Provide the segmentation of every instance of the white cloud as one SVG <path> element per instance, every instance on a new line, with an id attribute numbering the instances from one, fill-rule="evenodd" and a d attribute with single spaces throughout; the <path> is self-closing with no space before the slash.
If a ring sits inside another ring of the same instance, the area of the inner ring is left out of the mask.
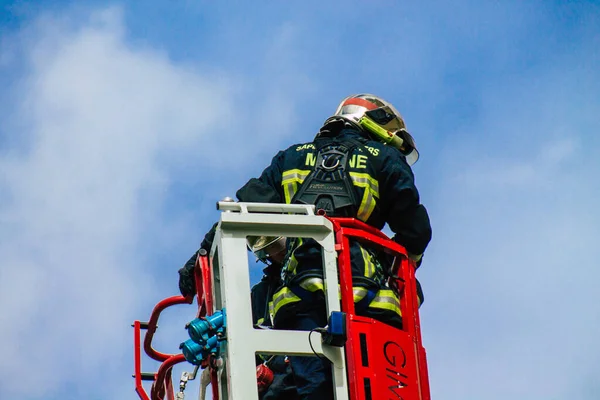
<path id="1" fill-rule="evenodd" d="M 67 385 L 75 387 L 81 398 L 95 398 L 111 388 L 113 379 L 125 379 L 132 368 L 129 323 L 154 286 L 152 271 L 144 270 L 148 258 L 141 254 L 138 241 L 147 237 L 144 228 L 162 228 L 160 218 L 147 217 L 159 208 L 169 180 L 168 167 L 179 159 L 194 155 L 218 120 L 229 115 L 228 87 L 188 67 L 176 65 L 162 52 L 130 46 L 126 41 L 120 10 L 111 7 L 79 22 L 68 18 L 45 17 L 15 37 L 26 68 L 17 91 L 11 94 L 15 104 L 4 104 L 6 128 L 17 127 L 21 129 L 1 132 L 8 146 L 0 154 L 0 328 L 0 398 L 49 399 Z M 128 371 L 115 373 L 115 365 L 122 365 L 125 358 Z M 3 68 L 11 68 L 14 57 L 6 56 Z M 216 160 L 216 155 L 205 153 L 203 157 Z"/>
<path id="2" fill-rule="evenodd" d="M 193 199 L 211 206 L 223 187 L 235 187 L 268 162 L 268 158 L 293 135 L 318 122 L 306 117 L 313 100 L 348 90 L 348 84 L 372 86 L 372 80 L 384 81 L 386 91 L 414 94 L 405 103 L 434 104 L 458 92 L 447 90 L 443 78 L 455 61 L 445 54 L 462 55 L 461 48 L 435 42 L 441 31 L 431 32 L 431 20 L 407 17 L 425 33 L 423 45 L 394 61 L 408 72 L 389 69 L 392 79 L 356 74 L 362 68 L 372 72 L 372 59 L 325 57 L 336 52 L 322 47 L 304 49 L 298 44 L 331 42 L 330 32 L 310 32 L 294 21 L 218 44 L 240 69 L 234 85 L 204 71 L 171 62 L 165 53 L 127 42 L 118 8 L 83 16 L 45 17 L 14 40 L 2 38 L 0 69 L 19 78 L 18 91 L 2 91 L 0 143 L 8 145 L 0 151 L 0 350 L 4 356 L 0 366 L 0 397 L 48 398 L 66 390 L 80 398 L 121 398 L 132 393 L 130 321 L 145 316 L 162 291 L 171 294 L 176 282 L 156 285 L 140 241 L 156 243 L 196 235 L 178 213 L 176 224 L 154 215 L 174 179 L 171 168 L 218 166 L 228 174 L 211 172 L 196 178 L 197 185 L 212 181 L 210 199 Z M 519 46 L 533 24 L 525 17 L 517 30 L 501 18 L 503 28 L 480 36 L 483 25 L 458 22 L 461 28 L 477 35 L 443 35 L 476 52 L 480 44 L 503 66 L 515 66 L 514 74 L 492 70 L 482 85 L 476 108 L 462 127 L 447 127 L 438 139 L 453 146 L 431 170 L 437 173 L 422 198 L 432 213 L 434 240 L 420 272 L 428 298 L 422 311 L 434 399 L 511 398 L 597 398 L 576 390 L 584 385 L 597 391 L 599 317 L 597 284 L 598 190 L 596 136 L 599 115 L 596 41 L 574 41 L 568 53 L 554 52 L 540 65 L 528 65 L 527 46 Z M 317 94 L 305 65 L 318 65 L 316 74 L 333 65 L 326 90 Z M 423 106 L 428 112 L 421 125 L 455 110 Z M 179 328 L 165 320 L 169 346 Z M 457 76 L 467 86 L 479 82 L 466 72 Z M 402 37 L 414 44 L 416 36 L 402 24 Z M 388 52 L 395 55 L 396 38 L 391 36 Z M 193 196 L 202 197 L 199 188 L 187 186 Z M 595 38 L 592 19 L 589 33 L 580 37 Z M 462 14 L 466 22 L 479 20 L 472 15 Z M 233 108 L 229 92 L 239 95 Z M 436 8 L 447 22 L 447 10 Z M 467 71 L 477 65 L 457 64 Z M 382 47 L 370 46 L 377 56 Z"/>
<path id="3" fill-rule="evenodd" d="M 553 179 L 568 162 L 577 156 L 577 139 L 573 137 L 564 137 L 541 144 L 534 154 L 528 154 L 519 159 L 503 156 L 501 152 L 495 157 L 478 156 L 473 159 L 468 168 L 459 173 L 457 180 L 463 185 L 468 185 L 471 189 L 480 188 L 485 188 L 497 190 L 507 190 L 541 188 L 550 189 L 555 183 Z"/>
<path id="4" fill-rule="evenodd" d="M 596 242 L 600 234 L 600 214 L 597 208 L 599 186 L 596 173 L 600 168 L 596 135 L 599 122 L 590 122 L 600 109 L 594 89 L 598 82 L 596 72 L 581 71 L 574 67 L 585 52 L 581 47 L 570 54 L 556 55 L 558 61 L 545 71 L 533 70 L 503 87 L 488 87 L 480 105 L 483 111 L 468 127 L 471 135 L 456 140 L 444 158 L 437 196 L 427 202 L 433 211 L 434 240 L 420 273 L 424 281 L 427 300 L 423 312 L 425 344 L 428 349 L 433 397 L 449 399 L 487 399 L 520 398 L 535 399 L 597 398 L 590 377 L 598 374 L 600 322 L 597 260 L 600 256 Z"/>

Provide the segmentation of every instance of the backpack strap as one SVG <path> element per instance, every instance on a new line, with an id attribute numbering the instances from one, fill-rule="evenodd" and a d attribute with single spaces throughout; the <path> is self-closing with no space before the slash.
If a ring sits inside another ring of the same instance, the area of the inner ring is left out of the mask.
<path id="1" fill-rule="evenodd" d="M 354 149 L 363 145 L 358 141 L 348 137 L 341 141 L 336 138 L 320 138 L 315 140 L 315 146 L 317 150 L 315 169 L 309 174 L 290 203 L 315 205 L 317 211 L 325 212 L 328 216 L 356 216 L 358 203 L 355 190 L 348 171 L 349 161 Z"/>

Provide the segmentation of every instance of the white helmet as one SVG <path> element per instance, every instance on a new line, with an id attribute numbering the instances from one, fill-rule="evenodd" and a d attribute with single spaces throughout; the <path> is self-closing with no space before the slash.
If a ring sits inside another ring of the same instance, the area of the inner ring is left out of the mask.
<path id="1" fill-rule="evenodd" d="M 247 236 L 247 246 L 255 255 L 258 259 L 266 263 L 267 260 L 274 261 L 278 263 L 281 263 L 287 252 L 286 242 L 286 238 L 281 236 L 277 237 L 271 236 Z"/>
<path id="2" fill-rule="evenodd" d="M 413 165 L 418 160 L 419 156 L 413 137 L 408 133 L 404 122 L 399 112 L 395 109 L 393 105 L 381 98 L 371 94 L 359 94 L 347 97 L 340 103 L 334 115 L 326 120 L 325 124 L 341 119 L 349 122 L 368 133 L 376 139 L 399 149 L 406 158 L 409 165 Z"/>

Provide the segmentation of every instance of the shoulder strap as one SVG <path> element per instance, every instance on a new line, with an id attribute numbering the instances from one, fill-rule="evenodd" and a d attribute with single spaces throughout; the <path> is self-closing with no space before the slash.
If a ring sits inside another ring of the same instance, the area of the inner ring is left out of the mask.
<path id="1" fill-rule="evenodd" d="M 331 216 L 355 216 L 357 207 L 356 195 L 353 183 L 348 172 L 349 159 L 354 149 L 363 144 L 358 141 L 350 138 L 342 140 L 335 138 L 324 138 L 315 140 L 315 145 L 317 153 L 315 168 L 307 177 L 293 198 L 291 203 L 314 204 L 318 211 L 322 211 Z"/>

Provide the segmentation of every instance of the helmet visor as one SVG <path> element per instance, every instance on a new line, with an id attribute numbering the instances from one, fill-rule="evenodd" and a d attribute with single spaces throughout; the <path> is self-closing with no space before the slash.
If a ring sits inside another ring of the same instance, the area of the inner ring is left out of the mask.
<path id="1" fill-rule="evenodd" d="M 414 139 L 406 129 L 400 129 L 394 133 L 403 140 L 403 145 L 400 151 L 405 155 L 407 163 L 411 166 L 418 161 L 419 155 Z"/>

